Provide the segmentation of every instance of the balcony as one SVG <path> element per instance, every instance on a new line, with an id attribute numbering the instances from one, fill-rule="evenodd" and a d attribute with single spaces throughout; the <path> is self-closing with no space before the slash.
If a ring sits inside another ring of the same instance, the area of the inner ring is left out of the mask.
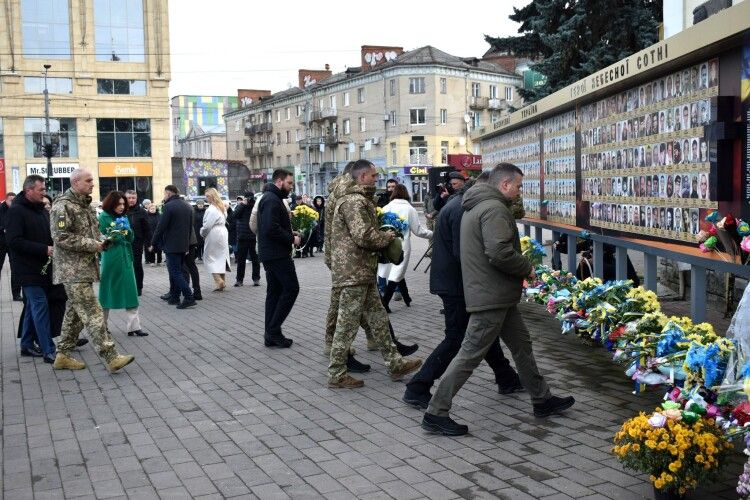
<path id="1" fill-rule="evenodd" d="M 312 137 L 298 141 L 300 149 L 304 149 L 308 147 L 318 147 L 323 144 L 330 146 L 336 146 L 339 141 L 338 134 L 324 134 L 326 135 Z"/>
<path id="2" fill-rule="evenodd" d="M 507 106 L 506 102 L 504 100 L 498 99 L 494 98 L 496 99 L 489 99 L 488 102 L 488 109 L 493 110 L 501 110 L 506 108 Z"/>
<path id="3" fill-rule="evenodd" d="M 471 96 L 469 103 L 470 108 L 475 109 L 486 109 L 489 104 L 489 98 L 485 97 L 481 97 Z"/>
<path id="4" fill-rule="evenodd" d="M 333 120 L 337 119 L 337 109 L 330 107 L 326 107 L 314 110 L 311 114 L 311 120 L 314 122 L 318 121 Z"/>
<path id="5" fill-rule="evenodd" d="M 251 156 L 249 157 L 258 156 L 262 156 L 274 153 L 273 152 L 273 144 L 254 144 L 254 145 L 246 147 L 245 152 L 246 156 Z"/>
<path id="6" fill-rule="evenodd" d="M 271 133 L 273 130 L 273 126 L 271 122 L 266 122 L 258 124 L 246 123 L 245 128 L 246 135 L 254 135 L 266 133 Z"/>
<path id="7" fill-rule="evenodd" d="M 409 161 L 408 165 L 413 166 L 419 166 L 432 165 L 432 159 L 431 155 L 427 154 L 413 154 L 409 156 Z"/>

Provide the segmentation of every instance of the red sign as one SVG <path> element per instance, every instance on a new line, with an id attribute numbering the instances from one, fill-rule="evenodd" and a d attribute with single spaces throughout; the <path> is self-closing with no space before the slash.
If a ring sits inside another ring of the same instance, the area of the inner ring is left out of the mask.
<path id="1" fill-rule="evenodd" d="M 6 181 L 5 166 L 4 159 L 0 157 L 0 199 L 5 199 L 6 195 Z"/>
<path id="2" fill-rule="evenodd" d="M 447 160 L 447 164 L 458 170 L 482 170 L 482 155 L 462 154 L 449 154 Z"/>

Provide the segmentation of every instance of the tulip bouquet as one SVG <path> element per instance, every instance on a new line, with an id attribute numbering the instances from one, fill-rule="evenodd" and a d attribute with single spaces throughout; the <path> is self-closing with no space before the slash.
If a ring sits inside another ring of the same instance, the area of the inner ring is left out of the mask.
<path id="1" fill-rule="evenodd" d="M 522 254 L 527 257 L 533 266 L 537 266 L 541 264 L 546 254 L 542 245 L 537 241 L 527 236 L 523 236 L 520 240 Z"/>
<path id="2" fill-rule="evenodd" d="M 396 233 L 397 236 L 402 238 L 407 232 L 409 227 L 408 222 L 405 218 L 393 212 L 384 212 L 382 209 L 378 208 L 377 213 L 381 231 L 385 231 L 390 230 Z"/>
<path id="3" fill-rule="evenodd" d="M 126 216 L 120 216 L 110 223 L 103 233 L 104 238 L 103 245 L 105 251 L 108 248 L 117 241 L 125 237 L 130 233 L 131 229 L 128 217 Z"/>

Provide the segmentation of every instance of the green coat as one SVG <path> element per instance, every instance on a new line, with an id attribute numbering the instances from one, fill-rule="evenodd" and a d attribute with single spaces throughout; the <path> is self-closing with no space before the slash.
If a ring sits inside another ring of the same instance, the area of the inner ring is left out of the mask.
<path id="1" fill-rule="evenodd" d="M 134 238 L 132 230 L 125 236 L 121 235 L 114 235 L 114 243 L 106 251 L 101 254 L 101 273 L 99 295 L 99 301 L 103 309 L 131 309 L 139 306 L 133 263 L 132 242 Z M 99 218 L 99 229 L 103 235 L 116 218 L 103 211 Z"/>

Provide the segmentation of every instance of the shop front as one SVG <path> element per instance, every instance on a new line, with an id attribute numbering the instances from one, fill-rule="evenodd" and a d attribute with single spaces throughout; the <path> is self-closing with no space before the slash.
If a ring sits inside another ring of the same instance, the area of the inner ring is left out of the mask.
<path id="1" fill-rule="evenodd" d="M 189 199 L 204 195 L 206 189 L 212 187 L 216 189 L 222 197 L 228 199 L 229 195 L 228 182 L 229 170 L 227 161 L 214 160 L 188 159 L 185 161 L 184 178 L 184 184 L 186 187 L 186 195 Z"/>
<path id="2" fill-rule="evenodd" d="M 99 162 L 98 166 L 100 199 L 102 199 L 110 192 L 115 190 L 123 192 L 131 189 L 137 192 L 139 200 L 148 199 L 153 200 L 153 162 Z"/>
<path id="3" fill-rule="evenodd" d="M 479 175 L 483 168 L 482 157 L 481 155 L 467 154 L 447 154 L 447 163 L 466 177 L 475 177 Z"/>
<path id="4" fill-rule="evenodd" d="M 70 187 L 70 176 L 73 171 L 79 167 L 79 163 L 52 163 L 52 179 L 51 188 L 47 193 L 54 197 L 62 193 Z M 47 178 L 48 176 L 47 163 L 26 163 L 26 169 L 27 175 L 38 175 Z"/>
<path id="5" fill-rule="evenodd" d="M 403 168 L 402 172 L 403 178 L 403 183 L 407 188 L 412 198 L 412 203 L 424 203 L 428 195 L 428 172 L 431 166 L 408 166 Z"/>

